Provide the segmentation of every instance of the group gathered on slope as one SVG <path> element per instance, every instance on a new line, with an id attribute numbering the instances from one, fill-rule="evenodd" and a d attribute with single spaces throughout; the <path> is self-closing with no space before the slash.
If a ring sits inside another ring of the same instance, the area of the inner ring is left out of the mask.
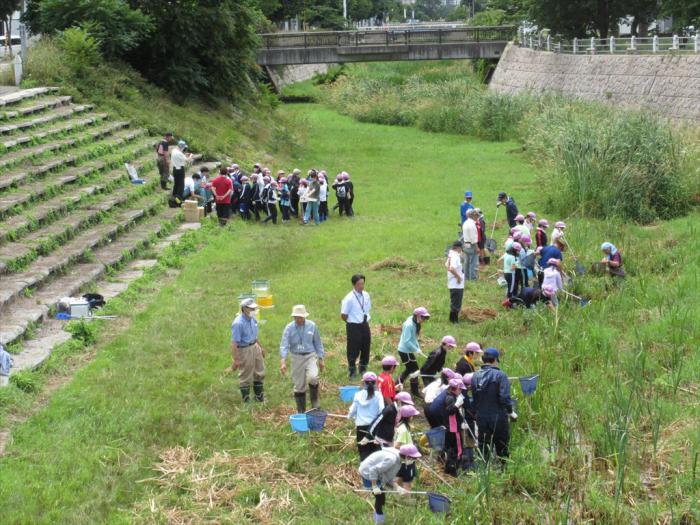
<path id="1" fill-rule="evenodd" d="M 186 169 L 192 158 L 191 154 L 185 153 L 188 147 L 182 139 L 172 146 L 172 133 L 167 133 L 156 148 L 161 187 L 166 191 L 171 178 L 173 182 L 171 201 L 175 207 L 187 199 L 196 200 L 206 216 L 215 209 L 220 225 L 224 226 L 236 214 L 243 220 L 253 220 L 263 223 L 289 223 L 293 217 L 305 225 L 312 221 L 316 226 L 327 220 L 331 212 L 338 211 L 340 216 L 352 217 L 354 213 L 355 188 L 349 174 L 344 171 L 338 174 L 331 183 L 325 170 L 309 169 L 305 178 L 300 169 L 294 169 L 289 175 L 281 169 L 273 177 L 269 168 L 255 163 L 250 173 L 244 172 L 238 164 L 220 168 L 218 175 L 210 175 L 210 168 L 204 164 L 194 175 L 186 176 Z M 336 203 L 330 211 L 328 202 L 331 189 L 335 193 Z"/>

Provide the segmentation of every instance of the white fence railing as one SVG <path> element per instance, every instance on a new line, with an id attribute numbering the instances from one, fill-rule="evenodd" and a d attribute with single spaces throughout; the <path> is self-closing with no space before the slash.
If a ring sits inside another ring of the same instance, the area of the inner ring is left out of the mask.
<path id="1" fill-rule="evenodd" d="M 631 54 L 635 53 L 646 54 L 666 53 L 679 54 L 700 54 L 700 32 L 693 36 L 681 36 L 675 35 L 667 37 L 641 37 L 619 38 L 613 36 L 605 39 L 593 38 L 567 40 L 549 36 L 531 35 L 520 29 L 518 36 L 520 46 L 532 49 L 557 53 L 574 54 Z"/>

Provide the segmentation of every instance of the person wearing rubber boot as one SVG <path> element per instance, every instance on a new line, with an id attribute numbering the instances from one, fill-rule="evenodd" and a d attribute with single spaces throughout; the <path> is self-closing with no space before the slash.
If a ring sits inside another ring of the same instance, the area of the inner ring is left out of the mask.
<path id="1" fill-rule="evenodd" d="M 258 340 L 258 324 L 253 314 L 258 306 L 252 298 L 247 298 L 240 302 L 241 313 L 232 322 L 232 337 L 231 342 L 233 363 L 231 367 L 232 371 L 239 370 L 239 382 L 243 403 L 250 403 L 250 388 L 252 384 L 256 401 L 264 402 L 264 389 L 263 382 L 265 374 L 264 357 L 264 351 Z"/>
<path id="2" fill-rule="evenodd" d="M 403 323 L 401 335 L 398 347 L 399 356 L 404 368 L 399 377 L 399 384 L 403 385 L 407 377 L 410 381 L 411 395 L 415 398 L 422 398 L 419 381 L 420 372 L 416 355 L 426 356 L 421 350 L 418 341 L 418 337 L 420 333 L 422 324 L 430 318 L 428 310 L 424 307 L 419 307 L 414 310 L 412 315 Z"/>
<path id="3" fill-rule="evenodd" d="M 282 374 L 286 375 L 286 358 L 289 353 L 291 360 L 291 372 L 297 411 L 303 414 L 306 410 L 306 393 L 308 384 L 311 406 L 315 409 L 319 408 L 319 370 L 324 371 L 324 349 L 319 332 L 314 322 L 307 319 L 309 315 L 304 305 L 295 305 L 291 315 L 295 319 L 285 327 L 280 345 L 280 353 L 281 357 L 280 370 Z"/>
<path id="4" fill-rule="evenodd" d="M 402 467 L 410 467 L 422 456 L 416 447 L 412 445 L 402 445 L 398 450 L 392 447 L 384 448 L 373 453 L 360 463 L 359 472 L 362 478 L 364 488 L 372 491 L 375 498 L 374 511 L 374 524 L 380 524 L 386 523 L 383 508 L 386 501 L 384 490 L 390 489 L 402 493 L 408 492 L 401 487 L 394 484 L 394 480 Z"/>
<path id="5" fill-rule="evenodd" d="M 485 461 L 489 461 L 493 447 L 498 458 L 503 459 L 509 456 L 508 448 L 510 436 L 510 420 L 516 420 L 518 416 L 514 411 L 510 393 L 510 384 L 507 374 L 498 368 L 499 352 L 496 348 L 487 348 L 482 355 L 483 367 L 472 376 L 471 384 L 473 396 L 473 405 L 477 423 L 479 448 Z"/>
<path id="6" fill-rule="evenodd" d="M 366 372 L 370 356 L 371 334 L 369 323 L 371 316 L 371 297 L 365 290 L 365 276 L 361 274 L 354 274 L 351 279 L 353 288 L 343 299 L 341 305 L 341 318 L 346 324 L 348 372 L 350 379 L 354 379 L 357 373 L 356 364 L 359 356 L 359 374 L 362 375 Z"/>

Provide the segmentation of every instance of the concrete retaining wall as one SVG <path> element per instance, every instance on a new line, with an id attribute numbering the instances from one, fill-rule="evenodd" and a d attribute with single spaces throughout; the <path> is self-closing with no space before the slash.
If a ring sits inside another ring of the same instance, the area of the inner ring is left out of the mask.
<path id="1" fill-rule="evenodd" d="M 326 73 L 333 64 L 327 64 L 310 64 L 300 65 L 278 66 L 268 66 L 267 69 L 271 79 L 276 89 L 280 90 L 285 86 L 298 82 L 307 80 L 318 74 Z"/>
<path id="2" fill-rule="evenodd" d="M 491 89 L 506 94 L 554 92 L 567 96 L 604 102 L 616 106 L 625 106 L 650 109 L 672 119 L 700 123 L 700 55 L 673 55 L 669 54 L 647 55 L 566 55 L 528 49 L 509 44 L 503 54 L 490 84 Z"/>

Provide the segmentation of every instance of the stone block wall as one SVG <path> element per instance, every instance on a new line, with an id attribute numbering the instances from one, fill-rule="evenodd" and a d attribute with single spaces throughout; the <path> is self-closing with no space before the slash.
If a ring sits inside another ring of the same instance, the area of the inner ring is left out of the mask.
<path id="1" fill-rule="evenodd" d="M 267 66 L 268 73 L 276 89 L 280 90 L 284 87 L 291 84 L 307 80 L 318 74 L 325 74 L 333 64 L 303 64 L 305 65 Z"/>
<path id="2" fill-rule="evenodd" d="M 700 123 L 700 54 L 690 55 L 667 54 L 647 55 L 635 54 L 611 55 L 602 53 L 595 55 L 569 55 L 528 49 L 509 44 L 500 60 L 490 84 L 490 89 L 507 94 L 552 92 L 566 96 L 599 101 L 613 105 L 648 109 L 675 120 Z"/>

